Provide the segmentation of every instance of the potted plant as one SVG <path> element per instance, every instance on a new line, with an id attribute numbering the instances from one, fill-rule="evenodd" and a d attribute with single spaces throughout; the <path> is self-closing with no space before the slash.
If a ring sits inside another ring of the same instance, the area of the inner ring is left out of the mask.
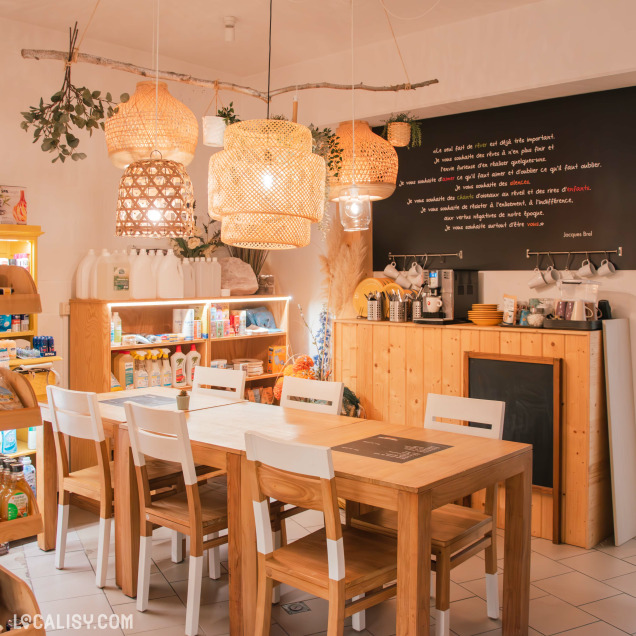
<path id="1" fill-rule="evenodd" d="M 186 390 L 182 389 L 176 397 L 177 407 L 178 410 L 187 410 L 189 407 L 190 396 Z"/>
<path id="2" fill-rule="evenodd" d="M 223 141 L 225 129 L 227 126 L 240 121 L 236 115 L 233 108 L 233 102 L 230 102 L 229 106 L 218 109 L 216 116 L 203 116 L 203 144 L 212 147 L 223 147 Z"/>
<path id="3" fill-rule="evenodd" d="M 382 135 L 395 147 L 404 147 L 421 146 L 421 123 L 407 113 L 399 113 L 386 120 Z"/>

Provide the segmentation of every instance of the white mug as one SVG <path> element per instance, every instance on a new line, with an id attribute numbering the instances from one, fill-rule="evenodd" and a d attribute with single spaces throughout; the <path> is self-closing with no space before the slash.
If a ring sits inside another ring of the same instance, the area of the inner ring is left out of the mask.
<path id="1" fill-rule="evenodd" d="M 433 296 L 427 296 L 426 299 L 426 311 L 432 313 L 437 312 L 441 309 L 443 302 L 441 298 Z"/>
<path id="2" fill-rule="evenodd" d="M 540 269 L 537 266 L 533 271 L 533 276 L 528 282 L 529 287 L 533 288 L 537 288 L 542 286 L 546 284 L 544 276 Z"/>
<path id="3" fill-rule="evenodd" d="M 404 289 L 410 289 L 412 285 L 412 281 L 405 275 L 405 273 L 400 272 L 395 279 L 395 281 L 398 285 Z"/>
<path id="4" fill-rule="evenodd" d="M 579 276 L 584 277 L 590 277 L 596 275 L 597 271 L 595 265 L 588 259 L 584 259 L 580 267 L 577 272 Z"/>
<path id="5" fill-rule="evenodd" d="M 385 275 L 390 278 L 395 280 L 397 277 L 399 273 L 394 262 L 386 266 L 383 270 Z"/>
<path id="6" fill-rule="evenodd" d="M 407 274 L 407 275 L 411 282 L 413 287 L 421 288 L 424 283 L 424 271 L 420 265 L 416 262 L 413 262 Z"/>
<path id="7" fill-rule="evenodd" d="M 581 300 L 577 300 L 573 302 L 572 314 L 570 319 L 576 321 L 584 321 L 592 319 L 593 313 L 591 309 L 586 306 L 585 301 Z"/>
<path id="8" fill-rule="evenodd" d="M 608 259 L 604 259 L 601 264 L 597 271 L 598 275 L 603 276 L 607 276 L 611 275 L 615 273 L 616 269 L 613 263 Z"/>
<path id="9" fill-rule="evenodd" d="M 544 278 L 547 284 L 551 284 L 549 283 L 555 282 L 560 279 L 559 272 L 552 266 L 548 266 L 545 271 Z"/>

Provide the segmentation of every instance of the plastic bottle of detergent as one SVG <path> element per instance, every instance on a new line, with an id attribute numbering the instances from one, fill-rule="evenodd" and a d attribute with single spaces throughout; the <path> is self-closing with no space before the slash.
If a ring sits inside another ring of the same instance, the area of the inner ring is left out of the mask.
<path id="1" fill-rule="evenodd" d="M 158 360 L 159 350 L 154 349 L 147 352 L 146 365 L 146 370 L 148 374 L 149 387 L 154 387 L 161 386 L 161 365 Z"/>
<path id="2" fill-rule="evenodd" d="M 193 259 L 184 258 L 182 262 L 183 275 L 184 279 L 184 298 L 194 298 L 196 295 L 196 280 Z"/>
<path id="3" fill-rule="evenodd" d="M 196 258 L 194 263 L 195 277 L 195 282 L 196 298 L 206 298 L 206 276 L 205 259 L 201 257 Z"/>
<path id="4" fill-rule="evenodd" d="M 169 387 L 172 386 L 172 370 L 169 359 L 170 349 L 161 349 L 162 356 L 160 382 L 160 386 L 165 386 Z"/>
<path id="5" fill-rule="evenodd" d="M 180 345 L 177 345 L 175 353 L 170 356 L 172 386 L 176 388 L 182 388 L 186 386 L 187 382 L 186 369 L 185 370 L 186 361 L 186 357 L 183 353 Z"/>
<path id="6" fill-rule="evenodd" d="M 186 370 L 187 384 L 193 385 L 193 380 L 194 376 L 195 368 L 200 365 L 201 359 L 201 354 L 196 350 L 196 346 L 193 344 L 191 347 L 190 351 L 186 356 Z"/>
<path id="7" fill-rule="evenodd" d="M 90 278 L 90 298 L 99 299 L 106 299 L 106 297 L 99 294 L 106 294 L 106 283 L 108 275 L 108 268 L 110 261 L 110 254 L 108 250 L 104 248 L 94 262 L 92 268 Z"/>
<path id="8" fill-rule="evenodd" d="M 79 264 L 76 273 L 76 289 L 75 296 L 79 299 L 86 299 L 90 298 L 91 288 L 91 275 L 97 256 L 94 249 L 90 249 Z"/>
<path id="9" fill-rule="evenodd" d="M 146 352 L 142 351 L 135 351 L 133 355 L 134 359 L 134 388 L 147 388 L 149 385 L 149 375 L 146 369 L 145 362 Z"/>
<path id="10" fill-rule="evenodd" d="M 115 357 L 114 366 L 114 374 L 123 390 L 134 389 L 134 359 L 130 352 L 131 351 L 125 351 Z"/>
<path id="11" fill-rule="evenodd" d="M 130 297 L 133 299 L 156 299 L 156 279 L 152 270 L 153 258 L 143 248 L 135 259 L 131 267 L 130 279 Z"/>
<path id="12" fill-rule="evenodd" d="M 157 270 L 157 298 L 167 298 L 171 299 L 178 298 L 183 298 L 184 292 L 184 276 L 181 262 L 173 252 L 170 250 L 162 260 Z"/>
<path id="13" fill-rule="evenodd" d="M 217 298 L 221 296 L 222 278 L 222 269 L 221 265 L 215 256 L 208 265 L 208 274 L 210 278 L 211 296 Z"/>

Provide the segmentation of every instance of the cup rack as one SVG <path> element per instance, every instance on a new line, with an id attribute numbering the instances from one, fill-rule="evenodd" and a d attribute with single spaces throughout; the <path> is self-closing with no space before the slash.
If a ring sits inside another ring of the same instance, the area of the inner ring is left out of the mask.
<path id="1" fill-rule="evenodd" d="M 531 251 L 530 249 L 526 249 L 526 258 L 530 258 L 531 256 L 535 256 L 539 257 L 544 256 L 552 257 L 553 256 L 564 255 L 568 256 L 577 255 L 584 255 L 588 257 L 593 254 L 602 254 L 607 256 L 610 254 L 615 254 L 619 257 L 623 256 L 623 247 L 619 247 L 614 250 L 581 250 L 559 251 Z"/>
<path id="2" fill-rule="evenodd" d="M 451 258 L 455 257 L 461 260 L 463 259 L 463 249 L 455 253 L 430 253 L 432 252 L 417 254 L 394 254 L 390 251 L 388 254 L 389 261 L 393 261 L 397 258 L 401 258 L 405 259 L 405 264 L 408 259 L 418 260 L 419 259 L 425 259 L 425 263 L 428 263 L 429 259 L 440 258 L 443 264 L 445 258 Z"/>

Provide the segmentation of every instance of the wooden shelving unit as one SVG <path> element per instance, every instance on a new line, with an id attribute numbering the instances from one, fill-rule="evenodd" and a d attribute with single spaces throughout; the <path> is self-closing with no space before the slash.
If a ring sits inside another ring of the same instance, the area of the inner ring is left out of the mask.
<path id="1" fill-rule="evenodd" d="M 110 391 L 114 355 L 127 350 L 145 350 L 167 348 L 173 351 L 179 343 L 186 353 L 193 344 L 202 357 L 201 364 L 207 366 L 215 359 L 257 358 L 263 361 L 266 371 L 269 346 L 288 346 L 288 327 L 289 297 L 261 295 L 244 297 L 231 297 L 140 301 L 70 300 L 70 389 L 103 392 Z M 212 337 L 174 342 L 164 342 L 147 345 L 112 346 L 110 340 L 110 324 L 112 312 L 117 312 L 121 318 L 123 333 L 159 334 L 172 332 L 173 322 L 173 309 L 184 308 L 200 308 L 209 321 L 210 305 L 229 304 L 231 309 L 244 309 L 265 306 L 270 310 L 280 332 L 244 336 Z M 91 464 L 94 450 L 86 445 L 83 449 L 75 439 L 71 449 L 71 465 L 76 470 Z M 265 373 L 258 376 L 247 377 L 251 387 L 258 383 L 267 386 L 272 386 L 278 374 Z"/>
<path id="2" fill-rule="evenodd" d="M 25 615 L 34 616 L 41 614 L 40 609 L 36 600 L 33 592 L 27 583 L 2 566 L 0 566 L 0 624 L 4 627 L 7 621 L 16 615 L 19 616 Z M 18 631 L 21 636 L 28 636 L 45 633 L 44 628 L 31 625 Z"/>

